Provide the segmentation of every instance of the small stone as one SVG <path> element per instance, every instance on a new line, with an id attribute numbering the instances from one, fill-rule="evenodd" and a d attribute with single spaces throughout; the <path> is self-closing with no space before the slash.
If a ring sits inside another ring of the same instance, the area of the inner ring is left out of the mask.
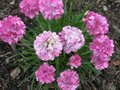
<path id="1" fill-rule="evenodd" d="M 103 6 L 103 10 L 106 11 L 108 10 L 107 6 Z"/>
<path id="2" fill-rule="evenodd" d="M 10 74 L 10 76 L 14 79 L 19 75 L 21 71 L 19 67 L 15 68 Z"/>
<path id="3" fill-rule="evenodd" d="M 11 5 L 15 4 L 15 0 L 12 0 L 14 1 L 10 2 Z"/>

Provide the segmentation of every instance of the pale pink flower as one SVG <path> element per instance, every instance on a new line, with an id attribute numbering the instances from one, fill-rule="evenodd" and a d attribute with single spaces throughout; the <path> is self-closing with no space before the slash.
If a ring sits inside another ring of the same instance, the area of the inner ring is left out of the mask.
<path id="1" fill-rule="evenodd" d="M 81 57 L 79 55 L 75 54 L 76 55 L 72 55 L 69 60 L 69 64 L 73 70 L 73 67 L 77 68 L 80 67 L 81 63 Z"/>
<path id="2" fill-rule="evenodd" d="M 7 16 L 9 17 L 5 17 L 1 22 L 0 20 L 0 39 L 5 42 L 11 45 L 12 44 L 14 44 L 18 42 L 18 40 L 20 40 L 23 36 L 25 33 L 25 29 L 26 27 L 24 23 L 21 19 L 22 18 L 20 18 L 16 16 Z"/>
<path id="3" fill-rule="evenodd" d="M 36 80 L 40 82 L 42 84 L 48 83 L 52 83 L 55 79 L 55 69 L 51 64 L 50 66 L 46 63 L 42 63 L 44 64 L 40 65 L 39 69 L 35 72 Z"/>
<path id="4" fill-rule="evenodd" d="M 88 32 L 92 35 L 105 34 L 108 32 L 108 25 L 109 27 L 106 17 L 103 16 L 99 14 L 92 11 L 88 11 L 84 19 L 84 21 L 85 21 Z"/>
<path id="5" fill-rule="evenodd" d="M 57 82 L 60 89 L 63 90 L 76 90 L 79 85 L 79 77 L 76 71 L 70 70 L 66 70 L 60 73 L 60 77 L 57 78 Z"/>
<path id="6" fill-rule="evenodd" d="M 26 15 L 24 16 L 26 16 L 32 19 L 33 18 L 37 15 L 39 14 L 39 0 L 22 0 L 19 5 L 20 11 Z"/>
<path id="7" fill-rule="evenodd" d="M 91 60 L 91 61 L 94 65 L 96 69 L 101 70 L 107 68 L 109 65 L 109 57 L 101 56 L 103 55 L 95 56 L 97 55 L 92 55 Z"/>
<path id="8" fill-rule="evenodd" d="M 100 54 L 107 56 L 112 56 L 112 55 L 114 51 L 114 45 L 113 40 L 109 39 L 110 38 L 106 35 L 97 35 L 99 36 L 95 36 L 93 39 L 93 42 L 90 43 L 90 50 L 93 51 L 93 54 L 99 56 L 97 55 L 102 55 Z"/>
<path id="9" fill-rule="evenodd" d="M 78 50 L 79 49 L 84 45 L 85 41 L 84 37 L 81 30 L 75 27 L 67 26 L 63 27 L 63 28 L 61 32 L 59 32 L 59 35 L 61 39 L 63 44 L 63 48 L 66 54 L 67 53 L 68 54 L 73 51 L 73 52 L 77 52 Z"/>
<path id="10" fill-rule="evenodd" d="M 39 0 L 39 7 L 40 11 L 45 19 L 51 20 L 52 19 L 59 19 L 64 12 L 63 8 L 63 4 L 62 0 Z"/>
<path id="11" fill-rule="evenodd" d="M 61 54 L 62 48 L 62 44 L 60 39 L 58 35 L 54 32 L 49 31 L 45 31 L 42 33 L 38 35 L 40 36 L 37 36 L 35 41 L 34 42 L 34 48 L 36 52 L 36 53 L 41 60 L 46 61 L 50 60 L 54 60 L 54 58 L 59 56 Z"/>

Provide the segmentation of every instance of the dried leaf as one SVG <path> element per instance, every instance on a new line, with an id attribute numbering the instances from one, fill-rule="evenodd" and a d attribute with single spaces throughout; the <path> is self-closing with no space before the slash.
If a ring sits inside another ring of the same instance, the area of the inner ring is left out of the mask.
<path id="1" fill-rule="evenodd" d="M 116 66 L 120 65 L 120 60 L 113 60 L 115 61 L 111 61 L 110 65 L 115 66 Z"/>

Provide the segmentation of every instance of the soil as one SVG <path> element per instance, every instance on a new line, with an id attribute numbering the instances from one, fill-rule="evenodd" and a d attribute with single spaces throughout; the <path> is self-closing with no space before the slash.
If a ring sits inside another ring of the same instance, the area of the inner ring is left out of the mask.
<path id="1" fill-rule="evenodd" d="M 95 76 L 90 77 L 92 78 L 88 78 L 87 84 L 83 86 L 83 90 L 120 90 L 120 0 L 96 0 L 96 2 L 93 0 L 78 0 L 76 8 L 79 10 L 81 10 L 83 9 L 85 5 L 92 5 L 92 6 L 91 10 L 95 11 L 101 14 L 106 16 L 108 19 L 109 24 L 110 28 L 109 35 L 113 40 L 114 38 L 115 48 L 115 52 L 111 59 L 109 68 L 106 69 L 102 71 L 102 74 Z M 10 75 L 11 71 L 16 68 L 14 67 L 12 67 L 7 59 L 13 52 L 10 46 L 7 44 L 0 41 L 0 90 L 19 90 L 17 86 L 17 80 L 12 78 Z M 19 2 L 21 0 L 0 0 L 1 5 L 0 6 L 0 19 L 1 19 L 9 15 L 17 15 L 21 17 L 25 21 L 23 22 L 28 22 L 28 20 L 24 15 L 20 13 L 18 8 Z M 26 89 L 21 89 L 24 90 L 28 90 Z"/>

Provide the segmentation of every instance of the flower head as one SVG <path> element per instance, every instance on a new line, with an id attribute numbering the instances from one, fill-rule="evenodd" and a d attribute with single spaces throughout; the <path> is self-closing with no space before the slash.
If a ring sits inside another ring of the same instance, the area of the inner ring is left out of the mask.
<path id="1" fill-rule="evenodd" d="M 75 54 L 76 55 L 71 56 L 69 60 L 69 64 L 71 67 L 72 69 L 73 67 L 78 68 L 81 64 L 81 57 L 79 55 Z"/>
<path id="2" fill-rule="evenodd" d="M 39 0 L 22 0 L 19 5 L 20 9 L 21 12 L 25 14 L 25 16 L 30 17 L 28 18 L 33 18 L 37 15 L 39 14 Z"/>
<path id="3" fill-rule="evenodd" d="M 63 8 L 63 4 L 62 0 L 39 0 L 39 7 L 40 11 L 44 17 L 44 18 L 49 20 L 54 19 L 59 19 L 64 12 Z"/>
<path id="4" fill-rule="evenodd" d="M 79 85 L 79 77 L 77 73 L 75 72 L 77 71 L 70 70 L 67 70 L 63 71 L 61 74 L 60 72 L 60 77 L 57 78 L 58 86 L 59 86 L 61 90 L 76 90 Z"/>
<path id="5" fill-rule="evenodd" d="M 34 48 L 36 51 L 36 53 L 41 60 L 46 61 L 50 60 L 54 60 L 54 58 L 59 56 L 59 54 L 61 54 L 62 49 L 62 45 L 61 40 L 60 40 L 58 35 L 54 32 L 48 31 L 44 31 L 41 35 L 40 33 L 38 37 L 37 35 L 35 42 L 34 40 Z"/>
<path id="6" fill-rule="evenodd" d="M 73 52 L 77 52 L 77 50 L 81 48 L 84 44 L 85 42 L 84 37 L 81 30 L 75 27 L 67 26 L 65 26 L 65 28 L 64 26 L 62 30 L 59 34 L 59 35 L 61 39 L 63 44 L 63 48 L 66 53 L 68 54 L 73 51 Z"/>
<path id="7" fill-rule="evenodd" d="M 95 36 L 93 39 L 93 41 L 90 45 L 90 49 L 93 53 L 92 58 L 91 56 L 91 61 L 95 66 L 96 69 L 101 70 L 108 67 L 109 63 L 108 64 L 110 56 L 112 56 L 112 55 L 114 51 L 114 47 L 113 40 L 110 40 L 108 36 L 104 35 L 97 35 L 99 36 Z"/>
<path id="8" fill-rule="evenodd" d="M 95 55 L 99 55 L 112 56 L 112 55 L 114 51 L 114 47 L 113 40 L 110 40 L 108 36 L 104 35 L 97 35 L 99 36 L 95 36 L 93 39 L 93 41 L 90 45 L 90 50 L 93 51 L 94 56 Z"/>
<path id="9" fill-rule="evenodd" d="M 93 55 L 92 54 L 91 61 L 94 65 L 97 70 L 101 70 L 107 68 L 109 65 L 109 57 L 106 57 L 101 55 L 99 56 Z"/>
<path id="10" fill-rule="evenodd" d="M 47 63 L 43 63 L 35 73 L 36 79 L 38 81 L 43 84 L 47 83 L 51 83 L 55 80 L 54 76 L 55 78 L 55 68 L 51 65 L 50 67 Z"/>
<path id="11" fill-rule="evenodd" d="M 13 44 L 17 43 L 19 39 L 21 39 L 23 36 L 25 32 L 25 29 L 26 27 L 24 23 L 19 17 L 15 16 L 9 16 L 5 18 L 1 21 L 0 22 L 0 39 L 5 42 L 9 43 L 10 45 Z"/>
<path id="12" fill-rule="evenodd" d="M 84 21 L 85 21 L 88 32 L 92 35 L 105 34 L 108 32 L 108 23 L 106 17 L 103 16 L 92 11 L 88 11 L 88 12 L 85 17 Z"/>

